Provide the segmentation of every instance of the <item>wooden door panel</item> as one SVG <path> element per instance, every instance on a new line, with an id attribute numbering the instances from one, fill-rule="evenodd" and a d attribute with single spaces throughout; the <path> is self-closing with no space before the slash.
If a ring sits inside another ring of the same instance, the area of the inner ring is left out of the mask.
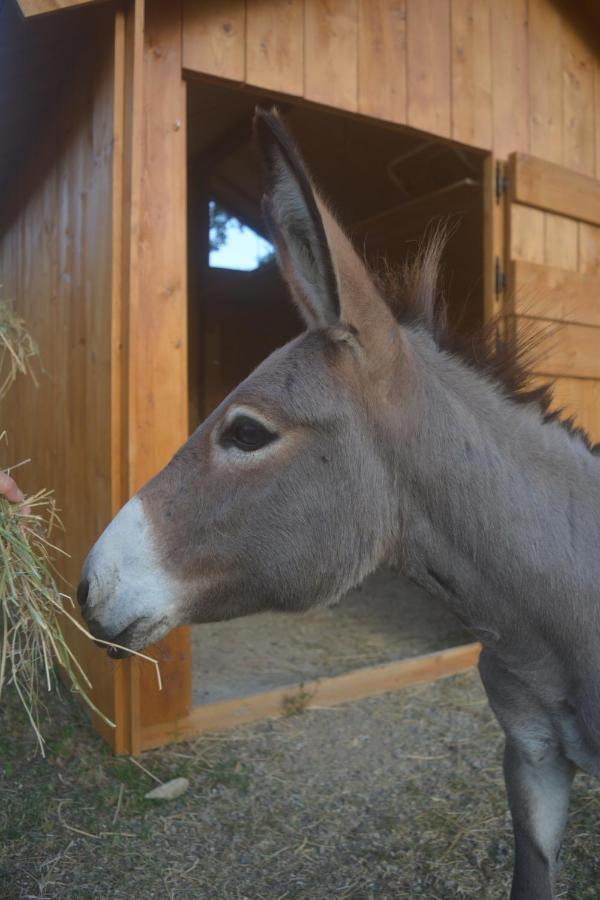
<path id="1" fill-rule="evenodd" d="M 518 315 L 543 318 L 582 325 L 600 326 L 600 278 L 551 266 L 543 265 L 515 260 L 510 267 L 509 277 L 518 287 L 514 299 L 514 312 Z"/>
<path id="2" fill-rule="evenodd" d="M 512 154 L 507 167 L 507 188 L 505 241 L 507 286 L 503 311 L 520 328 L 538 327 L 547 332 L 535 370 L 536 376 L 551 377 L 554 382 L 554 405 L 573 417 L 596 440 L 600 440 L 600 181 L 524 154 Z"/>

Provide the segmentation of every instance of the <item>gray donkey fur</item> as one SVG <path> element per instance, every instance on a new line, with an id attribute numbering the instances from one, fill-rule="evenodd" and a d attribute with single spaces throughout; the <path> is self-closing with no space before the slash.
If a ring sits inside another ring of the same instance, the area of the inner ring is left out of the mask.
<path id="1" fill-rule="evenodd" d="M 394 563 L 417 584 L 444 599 L 484 645 L 479 669 L 492 706 L 506 734 L 505 774 L 516 844 L 512 900 L 551 900 L 573 776 L 577 768 L 600 775 L 600 462 L 579 434 L 570 433 L 534 402 L 517 403 L 502 382 L 444 348 L 433 324 L 438 245 L 431 246 L 398 292 L 405 297 L 396 316 L 311 183 L 291 141 L 275 113 L 257 113 L 257 131 L 266 164 L 269 191 L 264 205 L 283 271 L 309 330 L 267 359 L 192 435 L 170 463 L 122 509 L 89 553 L 78 592 L 83 611 L 93 633 L 137 650 L 178 624 L 227 618 L 266 609 L 300 610 L 337 599 L 383 562 Z"/>

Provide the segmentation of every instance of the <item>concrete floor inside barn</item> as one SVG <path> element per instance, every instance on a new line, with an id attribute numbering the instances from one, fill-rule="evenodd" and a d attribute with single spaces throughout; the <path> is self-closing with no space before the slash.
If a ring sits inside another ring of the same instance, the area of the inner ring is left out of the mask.
<path id="1" fill-rule="evenodd" d="M 337 675 L 356 669 L 433 652 L 474 640 L 446 607 L 392 571 L 383 569 L 370 576 L 360 587 L 348 593 L 337 606 L 312 610 L 304 614 L 265 613 L 233 621 L 196 626 L 192 630 L 193 652 L 193 701 L 195 705 L 242 697 L 280 687 Z"/>

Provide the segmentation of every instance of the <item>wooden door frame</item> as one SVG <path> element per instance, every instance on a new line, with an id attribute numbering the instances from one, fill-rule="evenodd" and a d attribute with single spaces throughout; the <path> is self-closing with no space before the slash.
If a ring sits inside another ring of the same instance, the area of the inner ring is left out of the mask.
<path id="1" fill-rule="evenodd" d="M 112 443 L 111 499 L 113 515 L 157 471 L 164 466 L 188 436 L 186 190 L 186 88 L 181 65 L 181 0 L 166 5 L 160 0 L 133 0 L 115 11 L 115 51 L 113 149 L 113 230 L 111 415 Z M 175 629 L 151 651 L 159 661 L 163 685 L 159 692 L 153 668 L 135 658 L 114 662 L 114 729 L 111 742 L 115 753 L 137 754 L 143 749 L 142 728 L 185 717 L 191 709 L 191 644 L 189 627 Z"/>
<path id="2" fill-rule="evenodd" d="M 167 461 L 188 435 L 187 312 L 186 80 L 181 57 L 181 1 L 167 6 L 159 0 L 132 0 L 116 30 L 115 42 L 119 42 L 122 73 L 114 75 L 121 94 L 115 126 L 115 180 L 112 200 L 123 216 L 114 215 L 113 338 L 113 512 Z M 157 645 L 153 652 L 160 663 L 164 687 L 159 694 L 151 667 L 133 658 L 116 663 L 115 702 L 117 729 L 113 743 L 114 752 L 134 754 L 170 742 L 284 713 L 288 697 L 302 696 L 303 706 L 332 705 L 463 672 L 476 664 L 481 649 L 476 642 L 443 651 L 352 671 L 341 675 L 228 701 L 192 707 L 191 646 L 190 627 L 178 628 Z M 499 253 L 501 210 L 493 197 L 493 159 L 487 161 L 484 200 L 486 231 L 484 268 L 486 303 L 492 311 L 499 302 L 494 296 L 490 262 Z M 294 102 L 314 107 L 312 102 L 293 97 Z M 391 128 L 407 128 L 383 122 Z"/>
<path id="3" fill-rule="evenodd" d="M 140 746 L 142 750 L 154 748 L 168 742 L 189 739 L 200 733 L 226 729 L 265 718 L 284 714 L 289 702 L 300 697 L 303 707 L 333 705 L 378 694 L 412 684 L 430 681 L 468 670 L 477 664 L 481 645 L 475 642 L 448 648 L 441 651 L 350 671 L 339 676 L 327 677 L 307 683 L 299 683 L 244 697 L 192 707 L 187 714 L 167 721 L 140 727 Z M 489 174 L 492 170 L 492 161 L 485 163 L 484 210 L 492 209 L 492 187 Z M 499 252 L 499 236 L 494 233 L 494 239 L 484 241 L 485 251 L 484 266 L 488 266 L 488 255 Z M 496 226 L 503 223 L 502 208 L 494 200 L 493 219 Z M 294 97 L 294 105 L 316 106 L 309 101 Z M 214 83 L 215 78 L 193 75 L 193 80 Z M 195 224 L 197 215 L 190 209 L 187 222 Z M 486 294 L 492 290 L 492 278 L 486 278 Z M 216 79 L 220 83 L 233 87 L 238 85 L 225 79 Z M 341 114 L 354 118 L 358 115 L 340 109 Z M 394 129 L 405 128 L 391 123 L 381 123 Z M 197 194 L 197 187 L 191 182 L 190 189 Z M 194 274 L 190 272 L 190 284 L 195 282 Z M 264 95 L 272 97 L 274 93 L 264 91 Z"/>

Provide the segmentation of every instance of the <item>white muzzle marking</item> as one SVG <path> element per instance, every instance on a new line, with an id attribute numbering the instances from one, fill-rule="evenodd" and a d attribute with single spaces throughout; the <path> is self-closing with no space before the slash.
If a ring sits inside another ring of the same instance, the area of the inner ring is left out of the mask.
<path id="1" fill-rule="evenodd" d="M 111 639 L 139 621 L 139 628 L 133 626 L 136 648 L 149 637 L 155 640 L 171 628 L 174 623 L 175 603 L 182 586 L 171 576 L 166 573 L 160 563 L 142 501 L 135 495 L 120 511 L 108 526 L 91 550 L 81 575 L 89 580 L 89 590 L 84 612 L 86 619 L 97 623 Z"/>

